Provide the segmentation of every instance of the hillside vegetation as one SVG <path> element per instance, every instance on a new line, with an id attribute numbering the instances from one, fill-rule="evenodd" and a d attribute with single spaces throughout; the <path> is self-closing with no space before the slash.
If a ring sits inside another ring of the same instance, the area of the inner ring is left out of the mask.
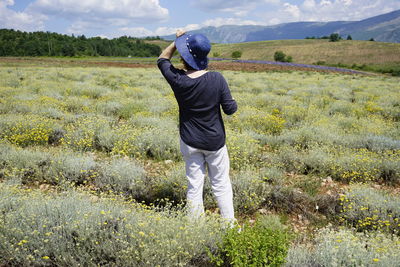
<path id="1" fill-rule="evenodd" d="M 242 51 L 241 59 L 261 60 L 274 61 L 274 53 L 277 51 L 283 51 L 286 55 L 290 55 L 295 63 L 327 65 L 345 67 L 370 71 L 386 72 L 400 75 L 400 44 L 366 41 L 344 40 L 337 42 L 330 42 L 327 40 L 289 40 L 267 41 L 227 44 L 214 44 L 210 55 L 229 59 L 234 51 Z"/>
<path id="2" fill-rule="evenodd" d="M 218 53 L 220 57 L 227 58 L 231 57 L 232 52 L 237 51 L 242 51 L 241 59 L 264 60 L 273 61 L 275 52 L 280 50 L 293 57 L 294 62 L 300 63 L 311 64 L 321 61 L 331 64 L 336 64 L 340 63 L 347 64 L 400 64 L 400 44 L 365 41 L 349 41 L 345 40 L 338 42 L 330 42 L 327 40 L 289 40 L 267 41 L 227 44 L 214 44 L 212 48 L 211 55 Z"/>
<path id="3" fill-rule="evenodd" d="M 200 29 L 191 31 L 193 33 L 201 33 L 207 35 L 212 42 L 219 43 L 230 43 L 275 40 L 303 39 L 308 36 L 315 36 L 317 37 L 328 36 L 332 33 L 340 33 L 344 38 L 348 35 L 352 36 L 354 40 L 369 40 L 373 38 L 378 41 L 400 43 L 400 10 L 387 13 L 357 21 L 335 21 L 323 22 L 321 21 L 307 22 L 302 21 L 265 26 L 257 25 L 224 25 L 216 27 L 212 26 L 205 27 Z M 174 35 L 162 36 L 168 40 L 174 39 Z"/>
<path id="4" fill-rule="evenodd" d="M 274 61 L 274 55 L 276 51 L 281 51 L 288 55 L 292 56 L 294 63 L 323 65 L 344 67 L 369 71 L 384 72 L 400 75 L 400 44 L 367 41 L 347 40 L 342 40 L 338 42 L 331 42 L 325 39 L 303 39 L 301 40 L 287 40 L 265 41 L 251 42 L 228 44 L 221 44 L 217 43 L 212 45 L 212 50 L 208 56 L 218 58 L 232 58 L 232 53 L 236 51 L 242 52 L 240 59 L 247 60 L 259 60 Z M 146 42 L 160 46 L 162 50 L 169 45 L 171 41 L 156 40 Z"/>
<path id="5" fill-rule="evenodd" d="M 225 118 L 235 209 L 242 231 L 226 229 L 219 219 L 209 183 L 205 185 L 205 205 L 208 211 L 204 220 L 194 221 L 188 219 L 183 208 L 187 186 L 183 162 L 179 148 L 178 109 L 172 90 L 156 68 L 141 69 L 36 65 L 0 65 L 0 215 L 0 265 L 13 266 L 113 266 L 278 266 L 286 261 L 287 266 L 395 266 L 400 260 L 399 238 L 400 228 L 400 123 L 398 78 L 382 76 L 360 76 L 305 72 L 257 72 L 223 71 L 239 107 L 238 112 Z"/>
<path id="6" fill-rule="evenodd" d="M 159 46 L 145 43 L 141 39 L 124 36 L 110 40 L 105 38 L 97 37 L 87 38 L 83 35 L 77 37 L 55 33 L 45 32 L 25 32 L 6 29 L 0 29 L 0 56 L 70 56 L 134 56 L 139 57 L 158 56 L 161 51 Z"/>

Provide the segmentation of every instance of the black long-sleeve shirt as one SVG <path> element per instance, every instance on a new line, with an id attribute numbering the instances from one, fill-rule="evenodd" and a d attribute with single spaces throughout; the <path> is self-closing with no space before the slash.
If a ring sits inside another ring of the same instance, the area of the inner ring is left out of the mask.
<path id="1" fill-rule="evenodd" d="M 180 136 L 183 142 L 190 146 L 200 149 L 211 151 L 216 151 L 225 145 L 225 138 L 226 138 L 224 125 L 221 114 L 220 106 L 224 112 L 229 115 L 233 114 L 237 109 L 236 101 L 232 97 L 227 83 L 223 76 L 218 72 L 208 72 L 197 78 L 191 78 L 187 76 L 183 70 L 178 70 L 171 64 L 170 60 L 161 58 L 157 62 L 159 69 L 171 87 L 174 93 L 179 106 L 179 120 Z"/>

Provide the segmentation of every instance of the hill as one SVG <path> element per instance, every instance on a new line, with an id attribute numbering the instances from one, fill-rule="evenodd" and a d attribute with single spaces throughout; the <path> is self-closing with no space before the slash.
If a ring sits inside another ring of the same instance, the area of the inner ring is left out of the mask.
<path id="1" fill-rule="evenodd" d="M 83 35 L 75 37 L 56 33 L 46 32 L 25 32 L 8 29 L 0 29 L 0 56 L 134 56 L 139 57 L 158 56 L 161 51 L 160 46 L 146 43 L 141 39 L 124 36 L 110 40 L 105 38 L 97 37 L 87 38 Z"/>
<path id="2" fill-rule="evenodd" d="M 241 59 L 262 60 L 274 61 L 274 53 L 279 50 L 293 57 L 294 62 L 300 63 L 311 64 L 321 61 L 331 64 L 391 64 L 400 62 L 400 44 L 363 41 L 359 41 L 355 40 L 351 41 L 344 40 L 339 42 L 330 42 L 327 40 L 281 40 L 277 41 L 267 41 L 249 42 L 230 44 L 214 44 L 210 55 L 225 58 L 230 58 L 233 51 L 242 51 Z"/>
<path id="3" fill-rule="evenodd" d="M 213 43 L 231 43 L 257 41 L 295 39 L 303 39 L 308 36 L 314 36 L 319 37 L 328 35 L 334 32 L 340 33 L 342 36 L 352 35 L 353 39 L 360 40 L 368 40 L 373 37 L 376 41 L 400 43 L 400 9 L 389 13 L 358 21 L 345 21 L 323 22 L 298 22 L 281 24 L 270 26 L 246 26 L 228 25 L 217 27 L 206 27 L 192 32 L 195 33 L 202 33 L 207 35 Z M 174 39 L 174 35 L 164 36 L 165 39 Z"/>
<path id="4" fill-rule="evenodd" d="M 328 40 L 318 39 L 314 40 L 310 39 L 304 40 L 287 40 L 269 41 L 247 42 L 231 44 L 214 44 L 211 51 L 210 56 L 212 57 L 231 58 L 232 52 L 237 51 L 243 52 L 240 59 L 251 60 L 261 60 L 274 61 L 274 53 L 277 51 L 283 51 L 286 55 L 290 55 L 295 63 L 336 66 L 374 72 L 391 73 L 394 75 L 400 75 L 400 44 L 379 42 L 351 40 L 343 40 L 339 42 L 329 42 Z"/>

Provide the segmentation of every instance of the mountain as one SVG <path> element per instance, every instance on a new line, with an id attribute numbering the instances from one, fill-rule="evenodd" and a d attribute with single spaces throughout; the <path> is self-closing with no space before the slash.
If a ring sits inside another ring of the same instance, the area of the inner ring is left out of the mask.
<path id="1" fill-rule="evenodd" d="M 257 41 L 272 40 L 297 39 L 302 39 L 313 36 L 318 37 L 330 35 L 332 33 L 338 33 L 345 37 L 350 34 L 354 40 L 368 40 L 373 38 L 377 41 L 386 42 L 400 43 L 400 9 L 386 14 L 380 15 L 359 21 L 345 21 L 323 22 L 299 22 L 287 23 L 270 26 L 248 25 L 242 26 L 232 25 L 228 25 L 217 27 L 207 27 L 190 32 L 193 33 L 202 33 L 208 36 L 211 42 L 218 43 L 231 43 Z M 171 40 L 175 38 L 174 35 L 163 36 L 164 39 Z"/>

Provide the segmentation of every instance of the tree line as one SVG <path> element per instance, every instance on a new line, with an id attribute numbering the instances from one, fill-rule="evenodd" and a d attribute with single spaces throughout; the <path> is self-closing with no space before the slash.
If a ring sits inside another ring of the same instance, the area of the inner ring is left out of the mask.
<path id="1" fill-rule="evenodd" d="M 145 43 L 143 39 L 124 36 L 118 38 L 110 39 L 95 37 L 88 38 L 84 35 L 72 36 L 49 32 L 26 32 L 10 29 L 0 29 L 0 56 L 90 56 L 128 56 L 143 57 L 158 56 L 161 52 L 161 48 L 157 45 Z M 146 38 L 146 40 L 153 39 L 161 39 L 158 37 Z"/>

